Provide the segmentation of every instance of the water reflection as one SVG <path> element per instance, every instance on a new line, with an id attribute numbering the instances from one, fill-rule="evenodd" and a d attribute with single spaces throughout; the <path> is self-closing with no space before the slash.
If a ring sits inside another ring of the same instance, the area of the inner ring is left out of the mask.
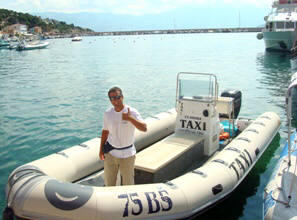
<path id="1" fill-rule="evenodd" d="M 268 89 L 271 96 L 275 97 L 276 102 L 274 104 L 285 110 L 285 108 L 286 108 L 285 98 L 289 84 L 290 84 L 291 77 L 294 71 L 292 71 L 290 63 L 290 55 L 281 53 L 273 52 L 266 52 L 263 54 L 259 54 L 257 58 L 257 65 L 259 72 L 262 72 L 260 82 L 263 87 Z M 293 96 L 292 109 L 292 119 L 293 117 L 292 126 L 297 128 L 297 92 L 295 88 L 292 91 Z M 284 115 L 286 113 L 284 110 Z"/>
<path id="2" fill-rule="evenodd" d="M 272 102 L 277 106 L 281 108 L 285 108 L 285 95 L 290 82 L 291 74 L 290 59 L 290 55 L 288 54 L 273 52 L 266 52 L 258 54 L 256 61 L 257 69 L 261 74 L 259 81 L 262 86 L 262 88 L 268 91 L 270 96 L 273 97 Z"/>

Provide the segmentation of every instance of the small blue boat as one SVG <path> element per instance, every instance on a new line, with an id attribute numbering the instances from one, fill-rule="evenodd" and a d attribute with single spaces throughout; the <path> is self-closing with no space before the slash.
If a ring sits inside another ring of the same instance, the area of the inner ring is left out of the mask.
<path id="1" fill-rule="evenodd" d="M 0 39 L 0 50 L 2 48 L 6 48 L 10 46 L 10 43 L 7 41 L 3 39 Z"/>

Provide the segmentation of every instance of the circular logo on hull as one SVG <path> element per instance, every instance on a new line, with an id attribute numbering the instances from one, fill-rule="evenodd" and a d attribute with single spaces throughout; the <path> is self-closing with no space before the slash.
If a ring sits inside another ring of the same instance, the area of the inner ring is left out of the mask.
<path id="1" fill-rule="evenodd" d="M 73 210 L 82 207 L 90 198 L 93 192 L 93 191 L 92 187 L 75 184 L 64 182 L 60 182 L 56 180 L 51 179 L 45 184 L 45 188 L 44 190 L 47 200 L 55 207 L 59 209 L 66 210 Z"/>

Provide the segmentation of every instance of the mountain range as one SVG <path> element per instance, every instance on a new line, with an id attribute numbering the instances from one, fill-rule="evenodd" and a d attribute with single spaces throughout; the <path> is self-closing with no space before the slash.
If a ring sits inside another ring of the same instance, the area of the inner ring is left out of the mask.
<path id="1" fill-rule="evenodd" d="M 269 8 L 266 9 L 254 7 L 245 7 L 244 10 L 235 7 L 221 7 L 189 7 L 179 8 L 172 11 L 159 14 L 135 15 L 104 13 L 92 13 L 88 12 L 78 13 L 62 13 L 54 12 L 30 13 L 45 18 L 55 19 L 79 26 L 85 28 L 89 28 L 95 31 L 99 32 L 114 31 L 155 30 L 178 29 L 221 28 L 252 27 L 258 27 L 264 24 L 263 17 L 269 13 Z"/>

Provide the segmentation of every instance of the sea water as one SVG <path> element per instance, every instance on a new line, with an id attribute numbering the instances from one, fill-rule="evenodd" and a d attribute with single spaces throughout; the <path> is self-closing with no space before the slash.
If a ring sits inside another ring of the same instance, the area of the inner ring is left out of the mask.
<path id="1" fill-rule="evenodd" d="M 152 35 L 84 37 L 81 42 L 72 42 L 70 38 L 49 40 L 50 46 L 46 49 L 27 51 L 0 50 L 0 207 L 1 211 L 6 207 L 5 188 L 8 177 L 12 170 L 21 165 L 96 137 L 101 134 L 103 113 L 110 105 L 107 95 L 108 88 L 116 85 L 122 88 L 124 95 L 124 102 L 138 109 L 143 118 L 165 111 L 175 106 L 177 72 L 215 73 L 219 83 L 219 94 L 226 89 L 239 89 L 242 93 L 242 104 L 239 116 L 254 118 L 266 111 L 274 111 L 281 117 L 282 123 L 281 130 L 260 160 L 241 184 L 228 198 L 196 219 L 209 219 L 219 217 L 225 219 L 262 219 L 262 193 L 272 171 L 285 138 L 285 95 L 291 75 L 289 55 L 285 54 L 265 52 L 263 40 L 257 40 L 256 33 L 209 33 L 202 34 Z"/>

